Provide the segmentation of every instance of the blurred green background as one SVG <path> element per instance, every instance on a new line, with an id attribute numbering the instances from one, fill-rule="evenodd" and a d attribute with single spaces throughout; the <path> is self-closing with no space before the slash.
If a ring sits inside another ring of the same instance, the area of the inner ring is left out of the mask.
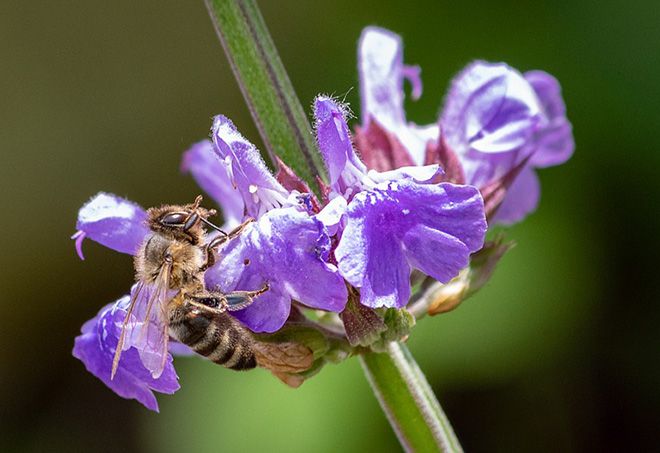
<path id="1" fill-rule="evenodd" d="M 406 62 L 421 64 L 425 91 L 421 100 L 408 106 L 409 117 L 422 124 L 434 121 L 451 76 L 474 58 L 507 62 L 520 70 L 545 69 L 560 79 L 578 146 L 568 165 L 541 171 L 543 194 L 539 211 L 507 233 L 519 243 L 504 259 L 489 286 L 452 313 L 420 322 L 409 342 L 468 451 L 635 451 L 658 448 L 660 417 L 660 310 L 657 280 L 660 137 L 660 3 L 654 0 L 620 1 L 363 1 L 303 2 L 262 0 L 261 8 L 302 102 L 307 107 L 318 92 L 344 96 L 359 113 L 355 47 L 362 27 L 372 24 L 388 27 L 404 36 Z M 201 1 L 28 2 L 5 0 L 0 4 L 0 171 L 3 232 L 0 236 L 0 289 L 3 337 L 0 360 L 0 451 L 216 452 L 221 451 L 398 451 L 398 445 L 355 360 L 332 366 L 294 392 L 262 371 L 239 375 L 194 358 L 177 360 L 182 388 L 176 395 L 160 397 L 161 414 L 150 413 L 135 402 L 119 399 L 69 354 L 81 324 L 105 304 L 123 295 L 132 281 L 131 259 L 86 242 L 86 262 L 79 261 L 70 240 L 78 208 L 100 189 L 123 195 L 146 206 L 191 200 L 199 191 L 178 169 L 181 151 L 208 134 L 212 115 L 224 112 L 252 141 L 260 142 Z"/>

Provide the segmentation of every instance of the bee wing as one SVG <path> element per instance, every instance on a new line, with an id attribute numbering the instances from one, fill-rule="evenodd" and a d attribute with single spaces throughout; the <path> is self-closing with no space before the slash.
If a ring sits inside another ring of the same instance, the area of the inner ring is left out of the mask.
<path id="1" fill-rule="evenodd" d="M 134 330 L 137 323 L 137 319 L 134 313 L 136 310 L 136 306 L 140 305 L 145 299 L 143 298 L 145 285 L 144 281 L 138 281 L 131 291 L 131 296 L 126 315 L 122 324 L 121 331 L 115 351 L 111 373 L 111 379 L 113 379 L 117 371 L 122 352 L 130 348 L 131 342 L 126 339 L 130 337 L 130 333 Z"/>
<path id="2" fill-rule="evenodd" d="M 142 363 L 151 373 L 153 378 L 158 378 L 164 369 L 168 355 L 168 345 L 169 337 L 166 311 L 167 305 L 172 295 L 169 289 L 169 282 L 171 269 L 171 265 L 163 265 L 155 281 L 151 284 L 141 281 L 137 283 L 122 328 L 113 363 L 112 377 L 114 377 L 122 351 L 134 347 L 138 350 Z"/>

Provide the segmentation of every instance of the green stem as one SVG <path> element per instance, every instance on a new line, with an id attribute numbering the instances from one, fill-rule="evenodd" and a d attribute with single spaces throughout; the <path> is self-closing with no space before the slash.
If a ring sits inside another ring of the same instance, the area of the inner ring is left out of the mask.
<path id="1" fill-rule="evenodd" d="M 275 162 L 274 155 L 278 156 L 313 188 L 317 188 L 315 176 L 324 177 L 324 168 L 320 154 L 317 150 L 308 120 L 300 102 L 297 97 L 258 8 L 254 0 L 205 0 L 209 13 L 238 83 L 271 158 Z"/>
<path id="2" fill-rule="evenodd" d="M 396 341 L 387 345 L 385 354 L 371 352 L 360 356 L 362 365 L 369 382 L 380 404 L 403 447 L 408 451 L 426 451 L 461 452 L 462 449 L 447 418 L 434 395 L 430 386 L 406 346 Z"/>

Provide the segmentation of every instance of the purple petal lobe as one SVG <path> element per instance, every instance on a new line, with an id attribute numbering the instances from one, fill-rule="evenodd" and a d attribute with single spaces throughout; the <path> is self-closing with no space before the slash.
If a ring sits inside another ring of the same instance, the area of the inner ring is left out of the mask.
<path id="1" fill-rule="evenodd" d="M 384 29 L 376 27 L 368 27 L 363 30 L 358 46 L 358 67 L 360 79 L 360 87 L 362 114 L 362 124 L 367 125 L 370 118 L 375 119 L 387 129 L 394 130 L 405 123 L 405 113 L 403 107 L 404 93 L 403 89 L 404 69 L 401 38 L 396 34 Z"/>
<path id="2" fill-rule="evenodd" d="M 403 71 L 403 75 L 410 83 L 412 87 L 412 91 L 411 96 L 413 100 L 418 100 L 421 96 L 423 89 L 422 83 L 420 75 L 421 71 L 420 67 L 416 65 L 414 66 L 404 65 Z"/>
<path id="3" fill-rule="evenodd" d="M 227 167 L 214 150 L 214 145 L 208 139 L 195 144 L 184 153 L 181 165 L 182 171 L 191 173 L 198 185 L 221 207 L 225 221 L 224 229 L 231 230 L 242 221 L 244 214 L 244 203 L 240 193 L 232 184 L 229 178 Z"/>
<path id="4" fill-rule="evenodd" d="M 548 73 L 541 71 L 528 71 L 524 76 L 535 91 L 543 109 L 544 117 L 543 124 L 537 134 L 537 148 L 531 160 L 531 164 L 535 167 L 545 167 L 557 165 L 565 162 L 570 158 L 574 150 L 574 141 L 572 133 L 572 127 L 566 116 L 566 108 L 561 93 L 561 88 L 557 80 Z"/>
<path id="5" fill-rule="evenodd" d="M 457 270 L 462 269 L 468 265 L 470 252 L 466 245 L 457 238 L 446 233 L 420 224 L 410 229 L 403 237 L 406 257 L 412 266 L 441 282 L 446 283 L 457 275 Z M 442 259 L 438 259 L 441 255 Z"/>
<path id="6" fill-rule="evenodd" d="M 82 255 L 81 238 L 87 237 L 109 248 L 123 253 L 134 254 L 138 250 L 149 230 L 146 224 L 147 213 L 137 204 L 111 194 L 100 193 L 95 196 L 80 209 L 76 226 L 78 232 L 75 236 L 76 246 L 80 251 L 78 255 Z"/>
<path id="7" fill-rule="evenodd" d="M 538 178 L 534 171 L 530 166 L 522 170 L 516 179 L 509 188 L 503 201 L 493 218 L 493 222 L 504 224 L 513 224 L 521 220 L 536 209 L 540 198 L 540 186 Z"/>
<path id="8" fill-rule="evenodd" d="M 231 121 L 223 115 L 217 115 L 214 120 L 212 131 L 213 141 L 215 145 L 214 149 L 222 161 L 229 165 L 229 175 L 232 183 L 237 189 L 243 198 L 247 215 L 256 219 L 263 213 L 274 208 L 286 205 L 289 193 L 275 178 L 267 167 L 256 147 L 242 136 Z"/>
<path id="9" fill-rule="evenodd" d="M 394 133 L 409 152 L 415 164 L 421 165 L 424 160 L 425 148 L 428 141 L 437 139 L 439 132 L 437 124 L 420 127 L 406 121 L 404 107 L 404 78 L 408 78 L 413 85 L 412 98 L 417 99 L 421 94 L 421 81 L 419 77 L 419 68 L 404 65 L 401 38 L 393 32 L 377 27 L 366 27 L 362 33 L 358 47 L 358 66 L 360 78 L 361 107 L 362 111 L 361 117 L 362 125 L 366 126 L 373 120 L 389 131 Z"/>
<path id="10" fill-rule="evenodd" d="M 443 130 L 454 149 L 472 147 L 482 152 L 491 153 L 504 152 L 516 149 L 523 145 L 531 134 L 540 108 L 534 92 L 520 73 L 504 64 L 493 64 L 482 62 L 475 62 L 462 71 L 453 82 L 442 117 Z M 466 142 L 453 144 L 461 139 Z"/>
<path id="11" fill-rule="evenodd" d="M 270 289 L 246 309 L 236 312 L 236 317 L 257 332 L 274 332 L 284 324 L 289 313 L 292 298 L 310 307 L 333 311 L 341 311 L 345 306 L 347 294 L 343 280 L 335 267 L 326 262 L 329 246 L 329 237 L 321 222 L 294 207 L 273 209 L 251 224 L 239 236 L 220 251 L 221 259 L 206 274 L 207 287 L 225 292 L 236 290 L 257 290 L 268 284 Z"/>
<path id="12" fill-rule="evenodd" d="M 172 394 L 179 389 L 178 378 L 174 369 L 170 355 L 167 359 L 164 371 L 158 378 L 153 378 L 150 372 L 144 367 L 136 349 L 131 348 L 123 352 L 118 370 L 113 379 L 110 378 L 112 364 L 126 310 L 129 303 L 129 297 L 126 296 L 116 302 L 103 308 L 96 317 L 88 321 L 83 325 L 81 334 L 75 340 L 73 355 L 84 363 L 88 371 L 100 379 L 113 391 L 124 398 L 137 400 L 150 410 L 158 411 L 158 405 L 153 392 Z"/>
<path id="13" fill-rule="evenodd" d="M 330 176 L 331 187 L 338 193 L 344 193 L 347 188 L 359 184 L 360 180 L 366 173 L 366 168 L 357 156 L 353 148 L 348 127 L 346 123 L 343 107 L 328 97 L 318 96 L 314 104 L 314 112 L 316 123 L 316 131 L 318 144 Z"/>
<path id="14" fill-rule="evenodd" d="M 85 232 L 80 230 L 75 233 L 75 234 L 71 236 L 71 239 L 75 240 L 75 248 L 78 255 L 80 259 L 84 261 L 85 260 L 84 255 L 82 249 L 82 244 L 86 236 Z"/>
<path id="15" fill-rule="evenodd" d="M 566 116 L 566 109 L 565 104 L 561 95 L 561 88 L 556 78 L 546 72 L 538 70 L 524 72 L 524 78 L 533 88 L 540 102 L 545 115 L 549 118 L 556 118 Z"/>
<path id="16" fill-rule="evenodd" d="M 346 226 L 335 253 L 340 272 L 349 283 L 361 289 L 361 303 L 373 307 L 401 307 L 406 305 L 410 294 L 409 277 L 411 265 L 443 281 L 451 279 L 467 264 L 470 253 L 479 249 L 483 244 L 486 228 L 482 199 L 476 187 L 445 184 L 419 184 L 412 180 L 403 180 L 380 183 L 371 189 L 358 193 L 348 205 Z M 427 240 L 435 253 L 419 252 Z"/>
<path id="17" fill-rule="evenodd" d="M 462 71 L 454 80 L 441 117 L 441 126 L 448 144 L 463 160 L 467 183 L 481 186 L 505 172 L 508 168 L 498 168 L 503 165 L 499 160 L 507 158 L 507 164 L 514 165 L 526 146 L 530 143 L 541 117 L 540 105 L 533 89 L 518 71 L 503 64 L 493 64 L 482 62 L 475 62 Z"/>
<path id="18" fill-rule="evenodd" d="M 240 311 L 233 313 L 236 318 L 255 332 L 266 332 L 270 333 L 279 330 L 284 324 L 289 315 L 291 304 L 291 299 L 279 285 L 273 284 L 267 292 L 261 295 L 248 307 Z"/>
<path id="19" fill-rule="evenodd" d="M 420 223 L 455 237 L 466 245 L 470 253 L 477 251 L 482 247 L 487 227 L 484 214 L 483 200 L 479 191 L 472 186 L 443 183 L 435 185 L 410 183 L 399 192 L 399 200 L 404 205 L 415 207 L 414 214 Z"/>
<path id="20" fill-rule="evenodd" d="M 476 62 L 466 68 L 454 81 L 443 112 L 441 122 L 448 143 L 461 159 L 468 183 L 483 188 L 496 181 L 529 159 L 529 171 L 520 174 L 509 189 L 494 220 L 504 223 L 513 223 L 535 209 L 539 194 L 538 180 L 531 173 L 531 168 L 555 165 L 565 162 L 573 154 L 574 144 L 571 125 L 565 115 L 565 107 L 558 82 L 550 75 L 541 71 L 531 71 L 522 76 L 519 72 L 503 64 Z"/>
<path id="21" fill-rule="evenodd" d="M 406 305 L 410 296 L 410 267 L 403 253 L 400 242 L 390 235 L 384 235 L 370 244 L 369 257 L 364 278 L 360 290 L 362 304 L 372 308 L 383 307 L 395 307 L 400 308 Z"/>

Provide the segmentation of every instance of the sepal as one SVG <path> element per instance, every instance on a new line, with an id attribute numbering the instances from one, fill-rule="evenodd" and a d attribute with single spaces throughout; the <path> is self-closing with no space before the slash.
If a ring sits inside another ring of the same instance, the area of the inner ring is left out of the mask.
<path id="1" fill-rule="evenodd" d="M 356 125 L 354 136 L 356 146 L 360 153 L 361 158 L 368 168 L 381 172 L 393 170 L 401 167 L 414 166 L 415 164 L 407 149 L 400 141 L 394 133 L 388 131 L 380 125 L 377 121 L 370 119 L 368 124 L 362 127 Z"/>
<path id="2" fill-rule="evenodd" d="M 360 303 L 357 291 L 353 290 L 350 293 L 348 302 L 345 309 L 339 315 L 344 325 L 346 336 L 351 346 L 361 346 L 368 347 L 380 339 L 380 334 L 387 330 L 387 326 L 377 311 Z"/>

